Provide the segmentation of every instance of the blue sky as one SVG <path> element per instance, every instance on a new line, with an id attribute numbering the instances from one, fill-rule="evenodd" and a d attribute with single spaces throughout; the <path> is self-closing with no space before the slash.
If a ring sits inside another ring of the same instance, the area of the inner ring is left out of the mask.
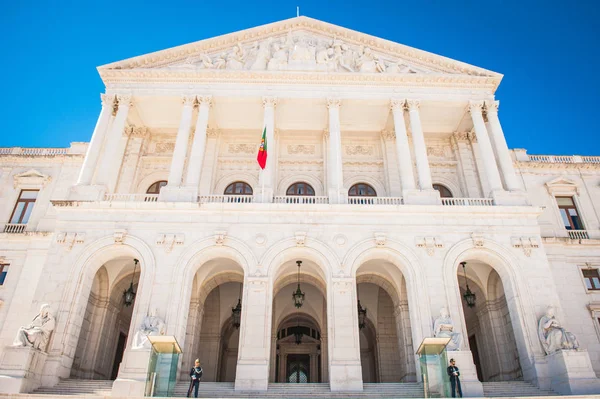
<path id="1" fill-rule="evenodd" d="M 514 0 L 479 1 L 472 0 L 374 1 L 301 0 L 287 1 L 179 1 L 52 1 L 4 1 L 0 15 L 0 34 L 3 54 L 0 68 L 3 78 L 0 100 L 0 146 L 68 146 L 71 141 L 89 141 L 100 109 L 99 93 L 105 91 L 96 70 L 97 66 L 146 53 L 295 16 L 297 4 L 301 14 L 442 55 L 505 74 L 496 96 L 501 102 L 500 117 L 510 148 L 525 148 L 532 154 L 600 155 L 600 143 L 598 122 L 600 87 L 598 69 L 600 58 L 600 1 L 584 0 L 566 2 L 555 0 L 538 1 Z"/>

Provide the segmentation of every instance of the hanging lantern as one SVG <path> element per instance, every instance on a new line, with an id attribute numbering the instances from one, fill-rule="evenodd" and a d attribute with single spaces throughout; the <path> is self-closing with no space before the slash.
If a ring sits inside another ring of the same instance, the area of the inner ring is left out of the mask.
<path id="1" fill-rule="evenodd" d="M 463 297 L 469 308 L 473 308 L 475 306 L 476 300 L 476 296 L 470 289 L 468 285 L 466 274 L 466 262 L 461 262 L 460 264 L 462 265 L 463 269 L 466 287 L 466 291 L 463 295 Z"/>
<path id="2" fill-rule="evenodd" d="M 240 291 L 237 305 L 236 306 L 232 308 L 232 322 L 233 326 L 237 329 L 240 327 L 241 323 L 241 313 L 242 309 L 241 302 L 242 288 L 242 284 L 240 284 Z"/>
<path id="3" fill-rule="evenodd" d="M 359 329 L 363 329 L 366 325 L 366 321 L 367 309 L 362 307 L 360 303 L 360 300 L 358 300 L 358 315 L 359 325 Z"/>
<path id="4" fill-rule="evenodd" d="M 292 294 L 293 298 L 295 307 L 299 309 L 299 308 L 303 306 L 303 303 L 305 295 L 301 290 L 300 285 L 300 269 L 302 262 L 303 261 L 297 261 L 298 269 L 298 275 L 297 282 L 298 280 L 297 290 Z"/>
<path id="5" fill-rule="evenodd" d="M 138 259 L 134 259 L 134 272 L 132 276 L 132 280 L 128 289 L 124 291 L 123 295 L 124 303 L 125 306 L 128 307 L 132 305 L 135 299 L 136 295 L 136 293 L 133 288 L 133 283 L 135 275 L 137 264 L 138 266 L 139 261 Z"/>

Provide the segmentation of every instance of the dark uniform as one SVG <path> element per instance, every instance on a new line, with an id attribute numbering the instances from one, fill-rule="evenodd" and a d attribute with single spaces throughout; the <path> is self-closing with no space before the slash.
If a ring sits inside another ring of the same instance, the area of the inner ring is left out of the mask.
<path id="1" fill-rule="evenodd" d="M 199 383 L 203 373 L 202 368 L 198 366 L 191 369 L 190 374 L 191 379 L 189 388 L 187 393 L 187 397 L 191 397 L 192 390 L 194 389 L 194 397 L 197 398 L 198 396 Z"/>
<path id="2" fill-rule="evenodd" d="M 451 395 L 452 397 L 456 397 L 456 393 L 458 390 L 458 397 L 462 397 L 462 391 L 461 387 L 460 378 L 459 379 L 460 373 L 458 367 L 452 365 L 447 367 L 447 373 L 450 378 L 451 386 L 451 391 L 452 389 Z"/>

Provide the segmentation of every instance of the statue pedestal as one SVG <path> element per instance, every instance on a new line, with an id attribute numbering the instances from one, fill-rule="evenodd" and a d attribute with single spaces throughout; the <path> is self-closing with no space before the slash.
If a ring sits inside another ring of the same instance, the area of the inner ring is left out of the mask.
<path id="1" fill-rule="evenodd" d="M 596 394 L 600 393 L 600 379 L 598 379 L 592 367 L 588 352 L 584 350 L 563 350 L 547 355 L 548 367 L 548 376 L 550 380 L 550 388 L 556 392 L 563 395 L 577 395 Z"/>
<path id="2" fill-rule="evenodd" d="M 0 393 L 29 393 L 41 386 L 42 373 L 47 356 L 46 353 L 31 347 L 15 347 L 9 346 L 4 348 L 0 362 Z"/>
<path id="3" fill-rule="evenodd" d="M 483 397 L 483 385 L 478 379 L 476 369 L 471 351 L 448 351 L 447 356 L 448 360 L 453 358 L 456 362 L 456 364 L 459 368 L 460 372 L 460 378 L 462 391 L 464 397 Z"/>
<path id="4" fill-rule="evenodd" d="M 119 369 L 118 377 L 113 384 L 111 395 L 114 397 L 143 397 L 145 394 L 148 371 L 148 366 L 151 355 L 151 349 L 144 349 L 140 350 L 133 350 L 127 351 Z"/>

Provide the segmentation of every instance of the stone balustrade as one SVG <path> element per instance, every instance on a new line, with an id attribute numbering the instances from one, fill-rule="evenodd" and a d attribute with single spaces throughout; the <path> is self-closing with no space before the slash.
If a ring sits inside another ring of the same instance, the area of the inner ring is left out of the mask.
<path id="1" fill-rule="evenodd" d="M 489 198 L 441 198 L 442 205 L 447 206 L 494 206 L 493 199 Z"/>
<path id="2" fill-rule="evenodd" d="M 588 230 L 568 230 L 568 234 L 570 239 L 580 240 L 583 239 L 590 239 L 589 235 L 587 231 Z"/>
<path id="3" fill-rule="evenodd" d="M 600 156 L 581 156 L 575 155 L 571 156 L 561 155 L 528 155 L 528 162 L 548 163 L 569 164 L 583 163 L 592 164 L 600 164 Z"/>
<path id="4" fill-rule="evenodd" d="M 105 201 L 114 202 L 112 201 L 127 202 L 158 202 L 158 194 L 127 194 L 115 193 L 113 194 L 105 194 L 104 199 Z"/>
<path id="5" fill-rule="evenodd" d="M 273 203 L 298 204 L 328 204 L 330 199 L 326 196 L 275 196 Z"/>
<path id="6" fill-rule="evenodd" d="M 9 223 L 5 224 L 3 232 L 9 234 L 23 234 L 27 225 L 25 224 L 14 224 Z"/>

